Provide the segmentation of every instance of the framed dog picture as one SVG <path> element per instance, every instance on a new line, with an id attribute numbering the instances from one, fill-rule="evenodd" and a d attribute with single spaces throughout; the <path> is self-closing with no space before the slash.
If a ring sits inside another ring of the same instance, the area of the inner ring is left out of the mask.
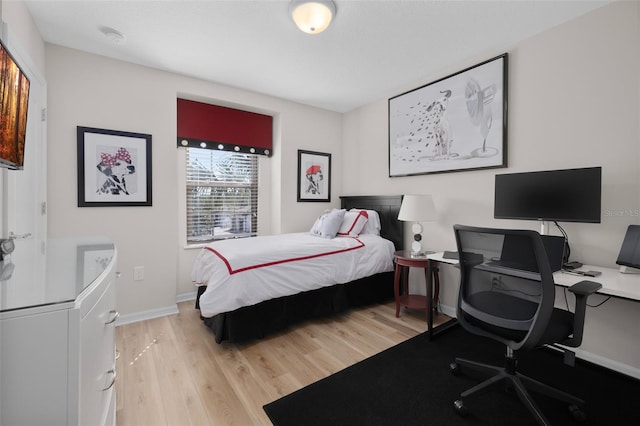
<path id="1" fill-rule="evenodd" d="M 330 202 L 331 182 L 331 154 L 311 151 L 298 150 L 298 175 L 297 186 L 298 190 L 297 199 L 298 202 Z"/>
<path id="2" fill-rule="evenodd" d="M 389 99 L 388 105 L 389 119 L 389 177 L 507 167 L 507 101 L 508 53 L 499 56 L 418 88 Z"/>
<path id="3" fill-rule="evenodd" d="M 78 207 L 152 206 L 152 192 L 151 135 L 77 126 L 78 172 Z"/>

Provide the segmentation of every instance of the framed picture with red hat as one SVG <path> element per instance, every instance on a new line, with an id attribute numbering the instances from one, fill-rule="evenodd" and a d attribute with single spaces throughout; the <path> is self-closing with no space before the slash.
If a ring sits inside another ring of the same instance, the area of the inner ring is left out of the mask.
<path id="1" fill-rule="evenodd" d="M 298 150 L 298 159 L 297 198 L 297 202 L 331 202 L 331 154 L 304 150 Z"/>

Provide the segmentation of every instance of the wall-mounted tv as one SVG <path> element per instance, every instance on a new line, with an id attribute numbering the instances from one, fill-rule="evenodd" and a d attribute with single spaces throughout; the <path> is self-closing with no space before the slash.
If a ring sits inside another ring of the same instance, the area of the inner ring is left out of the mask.
<path id="1" fill-rule="evenodd" d="M 494 217 L 498 219 L 512 219 L 568 222 L 601 223 L 601 167 L 582 168 L 506 174 L 496 174 L 495 180 Z"/>
<path id="2" fill-rule="evenodd" d="M 26 134 L 30 81 L 2 42 L 0 40 L 0 167 L 12 169 L 22 169 L 24 165 L 25 142 Z"/>

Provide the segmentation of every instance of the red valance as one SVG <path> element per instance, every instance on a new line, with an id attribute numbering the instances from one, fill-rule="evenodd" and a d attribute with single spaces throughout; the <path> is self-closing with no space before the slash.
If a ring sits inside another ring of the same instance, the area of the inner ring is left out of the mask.
<path id="1" fill-rule="evenodd" d="M 272 156 L 272 124 L 273 120 L 271 116 L 183 99 L 177 99 L 177 146 L 213 149 L 258 154 Z"/>

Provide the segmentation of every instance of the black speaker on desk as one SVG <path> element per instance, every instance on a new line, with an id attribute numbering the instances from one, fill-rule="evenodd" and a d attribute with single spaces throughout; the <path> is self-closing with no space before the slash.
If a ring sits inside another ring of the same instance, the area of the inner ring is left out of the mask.
<path id="1" fill-rule="evenodd" d="M 620 272 L 625 273 L 640 273 L 640 225 L 629 225 L 626 232 L 618 257 L 616 263 L 621 266 Z"/>

